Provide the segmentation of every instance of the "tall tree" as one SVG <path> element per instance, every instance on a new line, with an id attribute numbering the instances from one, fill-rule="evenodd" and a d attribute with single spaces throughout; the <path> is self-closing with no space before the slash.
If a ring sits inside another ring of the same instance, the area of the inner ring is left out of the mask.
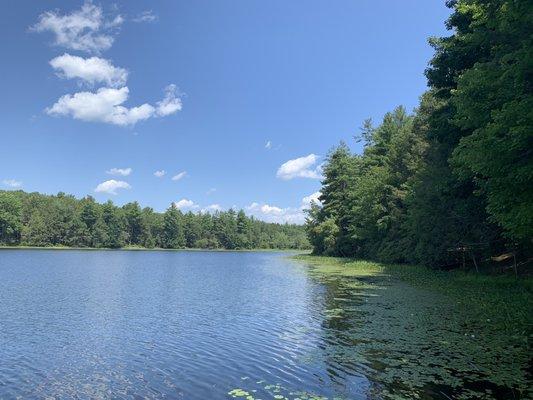
<path id="1" fill-rule="evenodd" d="M 181 211 L 179 211 L 174 203 L 172 203 L 165 213 L 163 219 L 163 247 L 168 248 L 179 248 L 185 246 L 186 242 L 183 230 L 182 219 L 182 215 Z"/>
<path id="2" fill-rule="evenodd" d="M 143 217 L 141 209 L 137 201 L 136 202 L 128 203 L 121 208 L 123 208 L 127 232 L 128 234 L 128 244 L 133 245 L 141 245 L 143 236 L 145 232 L 145 226 Z"/>

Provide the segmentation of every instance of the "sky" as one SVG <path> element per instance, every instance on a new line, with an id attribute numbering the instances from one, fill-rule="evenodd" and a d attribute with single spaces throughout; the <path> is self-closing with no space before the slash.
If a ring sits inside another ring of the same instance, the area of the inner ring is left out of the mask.
<path id="1" fill-rule="evenodd" d="M 343 140 L 357 153 L 363 149 L 353 139 L 367 117 L 378 123 L 385 113 L 402 104 L 411 111 L 427 86 L 423 73 L 433 52 L 427 38 L 450 35 L 443 24 L 450 12 L 441 0 L 343 0 L 269 1 L 247 0 L 143 1 L 102 2 L 36 1 L 12 2 L 2 13 L 0 50 L 1 54 L 0 188 L 54 194 L 61 191 L 80 197 L 90 195 L 100 202 L 110 199 L 120 206 L 133 200 L 162 212 L 173 202 L 184 211 L 213 211 L 237 208 L 266 221 L 303 223 L 303 209 L 319 194 L 321 173 L 320 166 L 329 151 Z"/>

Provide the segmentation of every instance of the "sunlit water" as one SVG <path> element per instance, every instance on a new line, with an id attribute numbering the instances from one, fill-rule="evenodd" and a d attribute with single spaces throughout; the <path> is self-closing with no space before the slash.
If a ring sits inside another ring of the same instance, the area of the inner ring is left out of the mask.
<path id="1" fill-rule="evenodd" d="M 119 398 L 224 399 L 236 395 L 257 399 L 325 397 L 347 399 L 371 399 L 388 398 L 401 381 L 392 386 L 384 379 L 376 379 L 376 372 L 397 367 L 390 361 L 420 357 L 431 341 L 431 337 L 417 336 L 403 345 L 404 354 L 392 354 L 384 345 L 406 339 L 397 337 L 398 329 L 405 330 L 414 311 L 418 316 L 426 294 L 404 287 L 404 305 L 380 295 L 380 315 L 368 315 L 377 309 L 367 307 L 369 297 L 350 292 L 337 282 L 329 285 L 310 276 L 306 266 L 287 259 L 287 253 L 235 252 L 185 252 L 0 250 L 0 398 Z M 447 398 L 445 386 L 426 386 L 421 393 L 423 398 Z M 369 318 L 379 319 L 380 334 L 375 335 L 364 321 Z M 432 296 L 432 307 L 447 307 Z M 394 315 L 403 310 L 401 319 Z"/>

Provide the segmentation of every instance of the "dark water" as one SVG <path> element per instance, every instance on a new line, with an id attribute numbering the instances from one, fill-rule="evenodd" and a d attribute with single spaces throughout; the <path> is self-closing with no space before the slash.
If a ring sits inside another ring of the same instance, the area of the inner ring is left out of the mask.
<path id="1" fill-rule="evenodd" d="M 401 367 L 404 362 L 418 363 L 434 336 L 433 324 L 421 334 L 413 327 L 422 325 L 415 317 L 430 320 L 421 305 L 429 303 L 437 313 L 447 312 L 435 297 L 404 287 L 400 288 L 403 298 L 401 305 L 394 297 L 361 295 L 351 287 L 350 292 L 339 282 L 325 283 L 310 276 L 307 267 L 287 259 L 283 253 L 85 251 L 0 250 L 0 398 L 120 398 L 225 399 L 232 395 L 252 399 L 320 399 L 370 399 L 393 398 L 395 388 L 419 379 L 417 369 Z M 415 394 L 421 398 L 450 398 L 446 385 L 426 385 Z M 436 354 L 426 369 L 437 378 L 443 376 L 448 361 Z M 407 339 L 398 335 L 411 331 Z"/>

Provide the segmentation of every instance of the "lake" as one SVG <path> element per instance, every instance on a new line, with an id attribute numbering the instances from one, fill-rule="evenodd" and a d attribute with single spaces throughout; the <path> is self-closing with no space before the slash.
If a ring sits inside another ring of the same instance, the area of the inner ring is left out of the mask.
<path id="1" fill-rule="evenodd" d="M 224 399 L 233 397 L 255 399 L 359 399 L 402 398 L 411 392 L 422 398 L 448 398 L 454 385 L 467 385 L 468 363 L 464 372 L 448 369 L 449 359 L 430 351 L 436 331 L 447 327 L 433 321 L 431 316 L 453 311 L 439 296 L 396 282 L 388 283 L 395 288 L 381 293 L 366 290 L 373 282 L 360 282 L 354 287 L 338 280 L 319 279 L 309 272 L 309 266 L 289 259 L 284 252 L 230 252 L 1 250 L 0 255 L 0 398 L 119 398 Z M 502 390 L 498 386 L 480 379 L 470 382 L 470 391 Z M 431 362 L 425 365 L 424 354 L 431 355 Z M 401 290 L 402 304 L 393 295 Z M 413 362 L 424 367 L 422 372 L 413 367 Z M 471 364 L 482 365 L 475 360 L 466 356 Z M 420 382 L 416 391 L 409 383 Z M 464 333 L 456 332 L 461 341 Z M 407 339 L 400 332 L 409 332 Z"/>

